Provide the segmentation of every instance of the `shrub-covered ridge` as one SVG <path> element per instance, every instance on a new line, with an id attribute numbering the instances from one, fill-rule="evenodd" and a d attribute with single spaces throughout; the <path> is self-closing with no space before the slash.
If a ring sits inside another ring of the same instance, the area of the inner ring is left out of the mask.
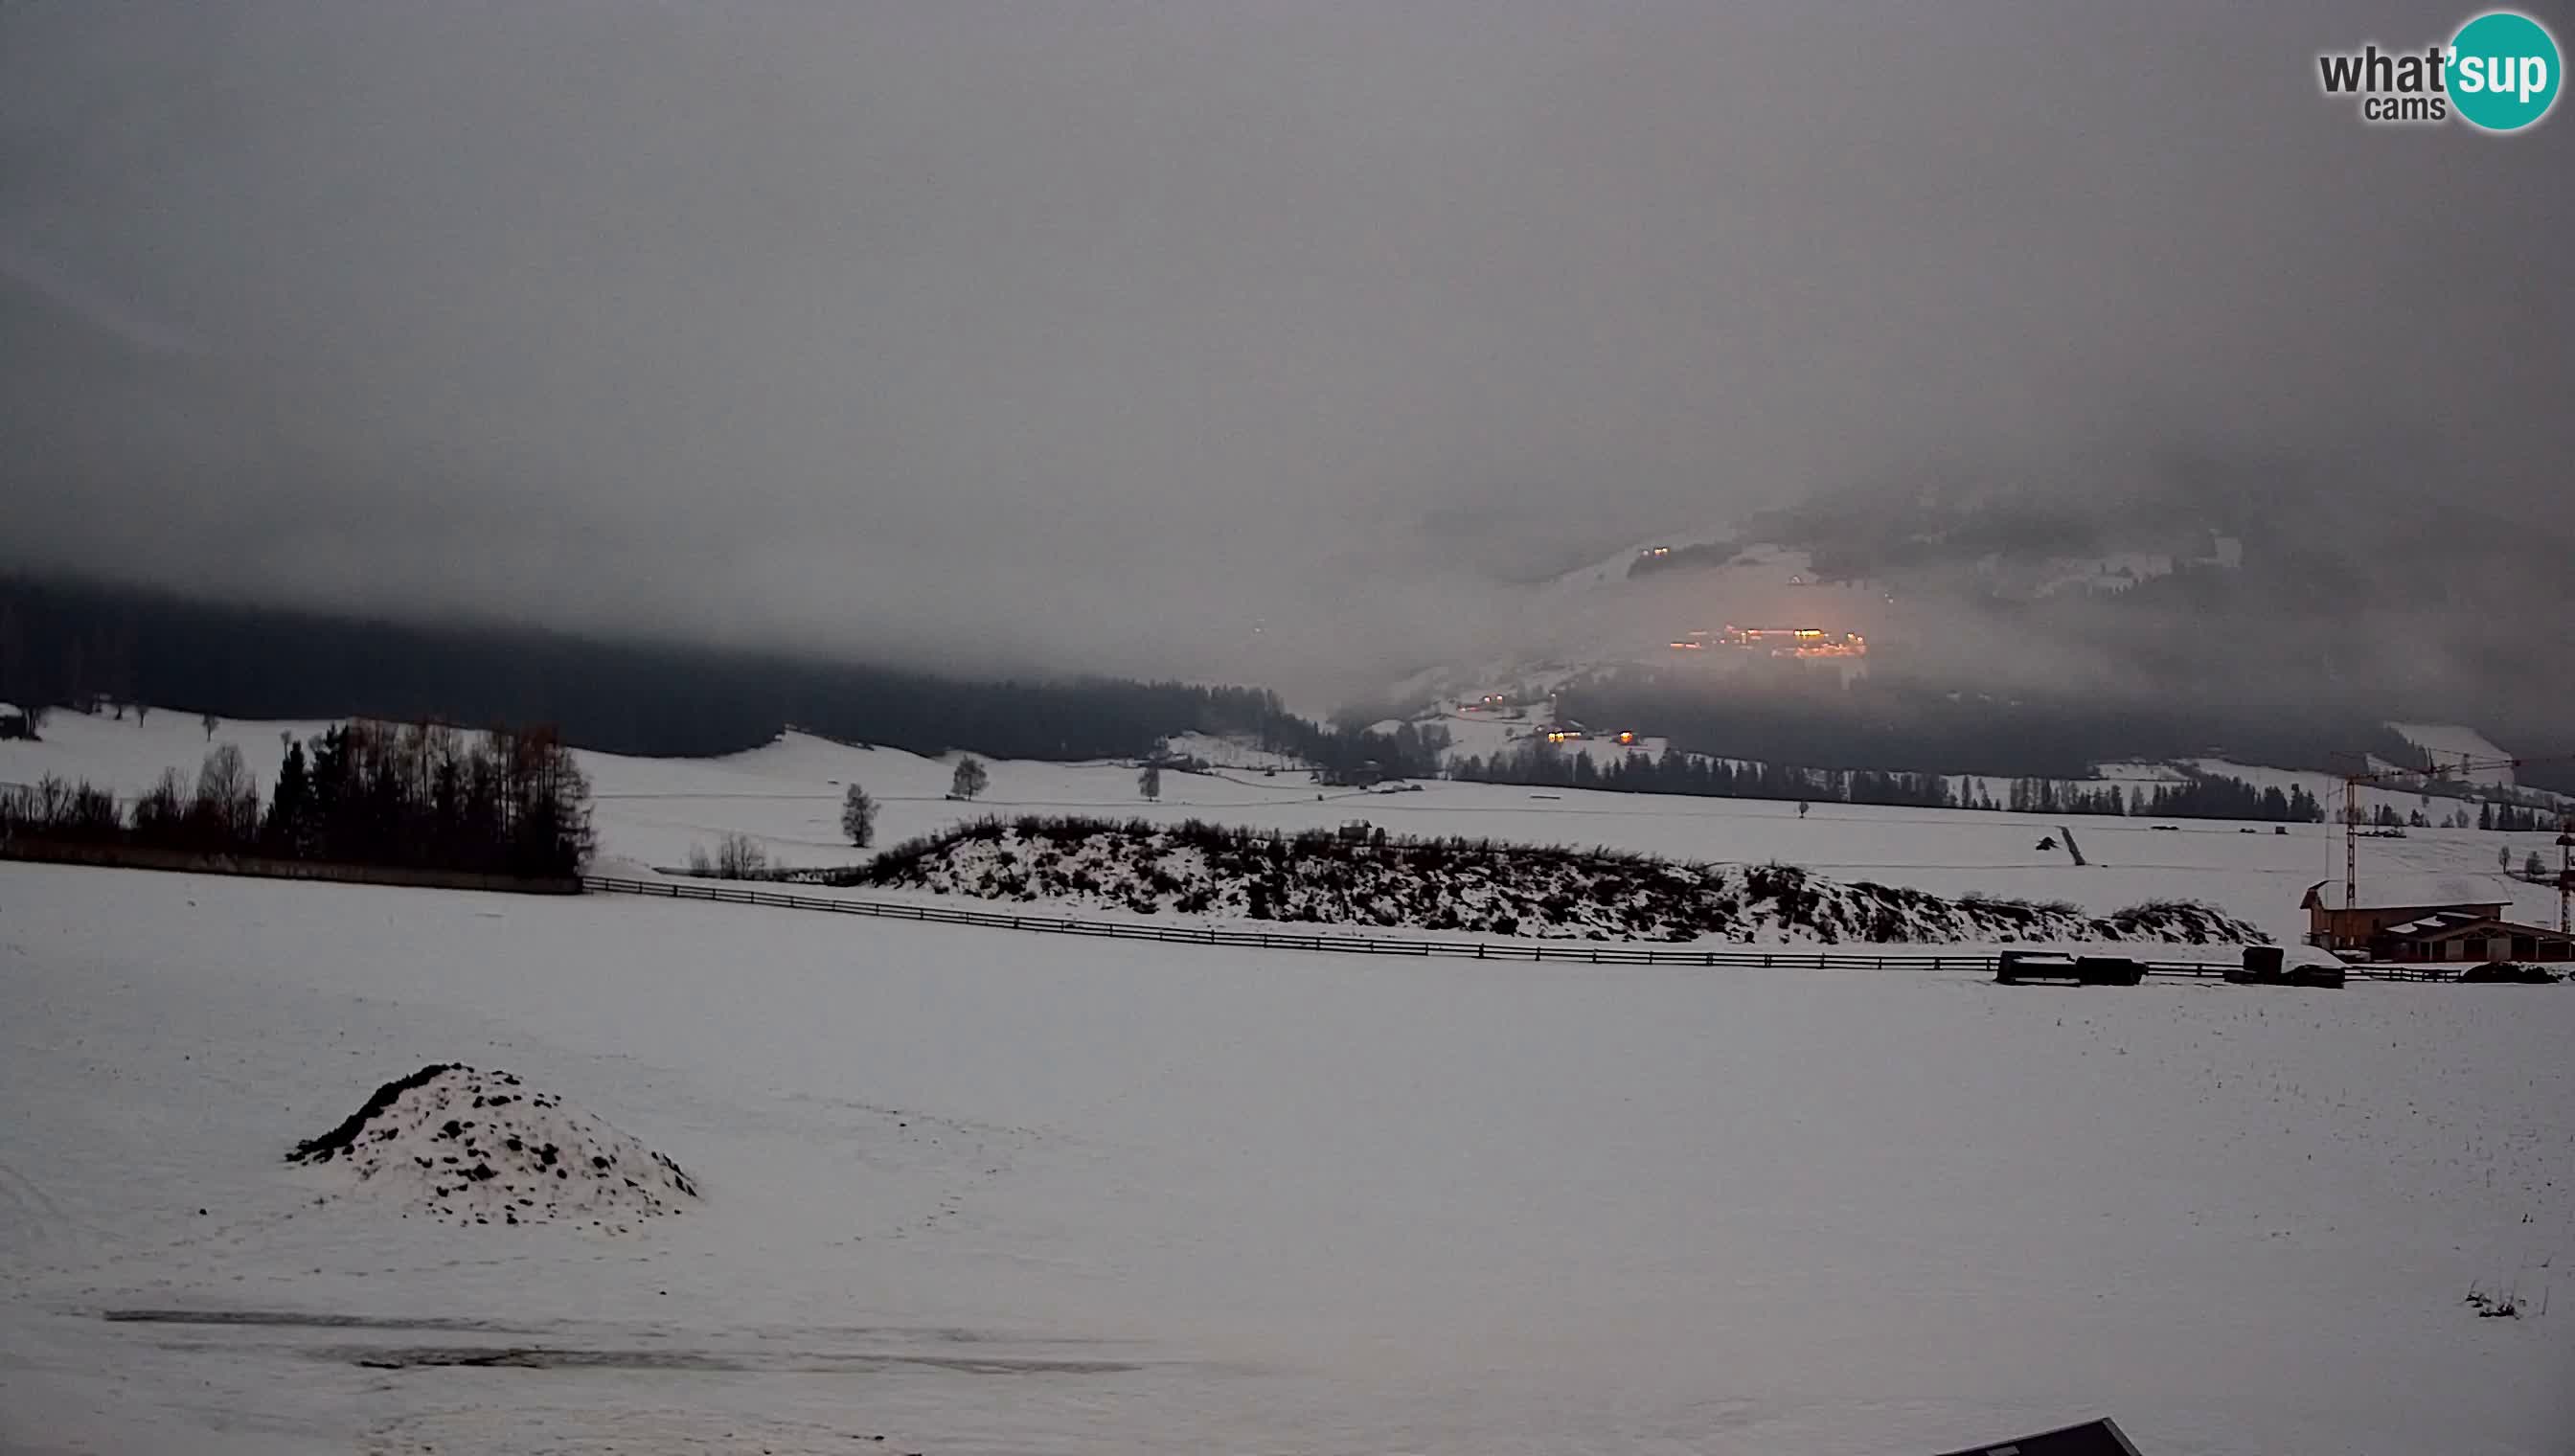
<path id="1" fill-rule="evenodd" d="M 1976 895 L 1950 899 L 1909 888 L 1832 880 L 1791 865 L 1683 863 L 1630 852 L 1451 838 L 1408 838 L 1360 823 L 1292 834 L 1191 820 L 1177 824 L 1035 816 L 983 819 L 893 847 L 864 867 L 833 876 L 841 884 L 923 889 L 1005 900 L 1071 902 L 1133 911 L 1562 938 L 1905 943 L 2063 941 L 2258 942 L 2268 938 L 2254 926 L 2205 904 L 2155 901 L 2095 917 L 2070 904 L 2041 904 Z"/>

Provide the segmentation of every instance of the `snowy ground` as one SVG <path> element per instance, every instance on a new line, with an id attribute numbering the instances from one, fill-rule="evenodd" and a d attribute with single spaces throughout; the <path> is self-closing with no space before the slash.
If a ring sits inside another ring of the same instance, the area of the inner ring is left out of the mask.
<path id="1" fill-rule="evenodd" d="M 2009 989 L 1961 976 L 1455 964 L 1103 942 L 601 896 L 567 900 L 10 864 L 0 880 L 0 1451 L 155 1453 L 1037 1452 L 1843 1453 L 1934 1451 L 2110 1412 L 2150 1454 L 2564 1452 L 2575 1427 L 2575 1311 L 2481 1320 L 2462 1301 L 2473 1286 L 2547 1304 L 2575 1252 L 2575 988 L 2548 987 Z M 507 1067 L 677 1159 L 704 1198 L 625 1233 L 444 1224 L 316 1191 L 281 1155 L 400 1074 L 444 1059 Z"/>
<path id="2" fill-rule="evenodd" d="M 1193 817 L 1297 830 L 1366 819 L 1399 834 L 1465 836 L 1631 849 L 1691 860 L 1797 863 L 1834 878 L 1904 885 L 1951 897 L 1972 891 L 2075 903 L 2096 914 L 2156 898 L 2194 898 L 2215 904 L 2293 943 L 2307 928 L 2296 901 L 2307 884 L 2342 876 L 2341 835 L 2324 824 L 2241 824 L 2211 820 L 2040 816 L 1819 803 L 1801 820 L 1790 803 L 1439 782 L 1394 795 L 1320 789 L 1299 772 L 1167 773 L 1160 805 L 1141 801 L 1131 765 L 995 761 L 990 792 L 971 806 L 946 799 L 952 762 L 791 734 L 773 745 L 723 758 L 664 760 L 581 753 L 594 784 L 604 873 L 675 865 L 728 830 L 752 833 L 789 864 L 843 864 L 861 857 L 838 834 L 843 785 L 857 780 L 883 801 L 880 844 L 931 831 L 981 813 L 1101 811 L 1169 821 Z M 173 763 L 193 771 L 207 744 L 195 718 L 162 712 L 143 725 L 57 713 L 42 743 L 0 742 L 0 781 L 29 781 L 46 772 L 94 779 L 130 796 Z M 2375 875 L 2494 873 L 2498 847 L 2517 865 L 2534 849 L 2554 863 L 2554 834 L 2411 829 L 2406 838 L 2362 841 L 2363 883 Z M 224 723 L 213 738 L 238 742 L 266 784 L 273 778 L 281 729 L 307 735 L 320 726 Z M 2555 923 L 2556 895 L 2546 888 L 2496 878 L 2487 892 L 2512 901 L 2520 918 Z M 2077 867 L 2064 849 L 2034 847 L 2069 824 L 2090 864 Z M 2420 797 L 2372 792 L 2403 809 Z"/>

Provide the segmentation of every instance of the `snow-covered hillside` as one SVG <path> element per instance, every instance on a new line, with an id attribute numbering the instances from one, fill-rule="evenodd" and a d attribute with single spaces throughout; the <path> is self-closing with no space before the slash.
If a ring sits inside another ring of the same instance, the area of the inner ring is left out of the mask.
<path id="1" fill-rule="evenodd" d="M 860 864 L 869 856 L 842 838 L 838 820 L 845 785 L 860 782 L 883 803 L 878 842 L 890 844 L 994 813 L 1104 813 L 1174 823 L 1190 818 L 1288 831 L 1330 830 L 1356 818 L 1416 837 L 1456 836 L 1629 850 L 1689 861 L 1795 864 L 1839 880 L 1865 879 L 1953 898 L 1974 894 L 2076 904 L 2095 916 L 2147 900 L 2190 899 L 2213 904 L 2293 943 L 2307 928 L 2296 901 L 2309 883 L 2341 876 L 2341 834 L 2330 825 L 2087 817 L 2070 820 L 2089 863 L 2078 866 L 2063 847 L 2037 847 L 2061 827 L 2045 816 L 1823 803 L 1801 817 L 1792 803 L 1434 781 L 1400 794 L 1322 787 L 1295 770 L 1166 774 L 1159 803 L 1140 799 L 1133 764 L 993 761 L 991 788 L 972 804 L 946 798 L 954 761 L 791 734 L 759 749 L 715 759 L 652 759 L 584 752 L 577 756 L 593 781 L 602 869 L 626 874 L 686 863 L 689 850 L 733 831 L 753 835 L 779 860 L 804 866 Z M 42 742 L 0 741 L 0 781 L 28 782 L 49 771 L 135 794 L 169 765 L 192 770 L 208 745 L 196 719 L 156 712 L 145 725 L 57 714 Z M 2415 828 L 2405 838 L 2362 841 L 2363 887 L 2374 874 L 2493 872 L 2500 850 L 2517 865 L 2533 850 L 2554 858 L 2553 834 Z M 212 741 L 239 743 L 265 785 L 273 778 L 280 731 L 309 734 L 322 725 L 224 722 Z M 2555 920 L 2554 890 L 2517 881 L 2511 893 L 2517 918 Z M 2268 770 L 2259 779 L 2332 791 L 2329 777 Z M 2418 796 L 2380 789 L 2364 800 L 2410 810 Z"/>
<path id="2" fill-rule="evenodd" d="M 2004 988 L 1959 974 L 1534 966 L 1113 942 L 605 896 L 537 898 L 0 863 L 0 1451 L 148 1456 L 680 1456 L 685 1453 L 1187 1456 L 1243 1451 L 1558 1456 L 1567 1451 L 1805 1456 L 1956 1450 L 2106 1412 L 2148 1453 L 2544 1456 L 2564 1452 L 2575 1330 L 2552 1296 L 2575 1263 L 2574 988 L 2531 986 Z M 382 1078 L 451 1059 L 507 1068 L 672 1156 L 706 1196 L 614 1239 L 571 1226 L 460 1227 L 317 1191 L 279 1152 L 342 1117 Z M 2480 1319 L 2472 1289 L 2551 1312 Z"/>
<path id="3" fill-rule="evenodd" d="M 1546 741 L 1548 730 L 1558 727 L 1549 702 L 1543 698 L 1528 704 L 1488 705 L 1469 700 L 1444 702 L 1411 722 L 1416 728 L 1436 728 L 1449 733 L 1450 744 L 1442 759 L 1449 763 L 1469 756 L 1489 760 L 1523 750 L 1535 742 Z M 1658 759 L 1668 748 L 1668 740 L 1659 736 L 1634 733 L 1615 725 L 1579 725 L 1580 735 L 1549 744 L 1565 757 L 1587 757 L 1600 767 L 1636 752 Z"/>
<path id="4" fill-rule="evenodd" d="M 1657 558 L 1668 558 L 1672 553 L 1704 549 L 1733 539 L 1726 531 L 1668 532 L 1633 544 L 1605 558 L 1563 572 L 1538 584 L 1534 591 L 1541 598 L 1557 600 L 1580 597 L 1634 579 L 1640 566 L 1653 567 Z M 1781 549 L 1767 543 L 1751 546 L 1744 550 L 1762 562 L 1775 561 Z M 1802 553 L 1795 569 L 1804 570 Z"/>
<path id="5" fill-rule="evenodd" d="M 2455 764 L 2463 758 L 2489 761 L 2509 756 L 2504 750 L 2473 728 L 2457 725 L 2390 723 L 2387 727 L 2438 761 Z M 2471 769 L 2466 776 L 2469 781 L 2510 787 L 2516 783 L 2514 771 L 2509 765 Z"/>
<path id="6" fill-rule="evenodd" d="M 1192 822 L 1168 827 L 1087 819 L 983 820 L 881 855 L 860 882 L 998 899 L 1058 901 L 1135 911 L 1558 938 L 1746 942 L 1980 943 L 2127 941 L 2240 944 L 2265 938 L 2256 926 L 2187 902 L 2132 906 L 2095 918 L 2073 908 L 1974 898 L 1956 900 L 1865 882 L 1844 884 L 1788 865 L 1704 865 L 1598 851 L 1582 852 L 1485 841 L 1404 839 L 1361 829 L 1283 836 Z"/>

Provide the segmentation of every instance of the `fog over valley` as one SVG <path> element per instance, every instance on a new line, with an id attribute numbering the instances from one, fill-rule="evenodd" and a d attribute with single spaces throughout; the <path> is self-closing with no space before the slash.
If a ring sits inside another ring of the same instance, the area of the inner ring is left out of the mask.
<path id="1" fill-rule="evenodd" d="M 1860 1451 L 2058 1456 L 2569 1456 L 2575 1447 L 2575 103 L 2558 94 L 2575 0 L 2473 14 L 2390 0 L 0 0 L 0 1456 L 1849 1456 Z"/>
<path id="2" fill-rule="evenodd" d="M 671 3 L 360 7 L 295 0 L 104 7 L 19 0 L 0 12 L 0 416 L 11 423 L 0 569 L 327 614 L 749 649 L 974 677 L 1114 675 L 1262 685 L 1312 713 L 1550 660 L 1632 673 L 1677 635 L 1747 617 L 1872 635 L 1878 682 L 2162 698 L 2211 684 L 2278 703 L 2446 700 L 2491 718 L 2564 705 L 2563 674 L 2529 674 L 2531 641 L 2566 609 L 2570 154 L 2563 124 L 2508 139 L 2363 127 L 2313 94 L 2314 50 L 2421 27 L 2403 6 L 2198 7 L 2198 26 L 2124 7 L 1861 7 L 1806 17 L 1686 6 L 1591 19 L 1560 6 L 1018 8 Z M 1848 597 L 1823 615 L 1690 571 L 1570 609 L 1559 577 L 1663 541 L 1781 545 Z M 2232 540 L 2223 577 L 2112 581 L 2134 559 L 2212 560 Z"/>

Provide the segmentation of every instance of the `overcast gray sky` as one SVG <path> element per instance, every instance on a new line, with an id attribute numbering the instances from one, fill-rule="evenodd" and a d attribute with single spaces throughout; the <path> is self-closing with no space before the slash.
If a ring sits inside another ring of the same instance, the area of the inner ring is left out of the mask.
<path id="1" fill-rule="evenodd" d="M 2371 128 L 2316 93 L 2316 51 L 2435 41 L 2469 14 L 2432 4 L 1882 5 L 853 3 L 665 0 L 0 0 L 0 560 L 278 600 L 814 646 L 951 668 L 1206 675 L 1337 691 L 1465 641 L 1498 581 L 1811 492 L 1943 469 L 2022 471 L 2141 446 L 2328 458 L 2353 471 L 2352 508 L 2429 493 L 2567 528 L 2575 116 L 2520 136 Z M 2409 440 L 2381 470 L 2354 441 Z"/>

